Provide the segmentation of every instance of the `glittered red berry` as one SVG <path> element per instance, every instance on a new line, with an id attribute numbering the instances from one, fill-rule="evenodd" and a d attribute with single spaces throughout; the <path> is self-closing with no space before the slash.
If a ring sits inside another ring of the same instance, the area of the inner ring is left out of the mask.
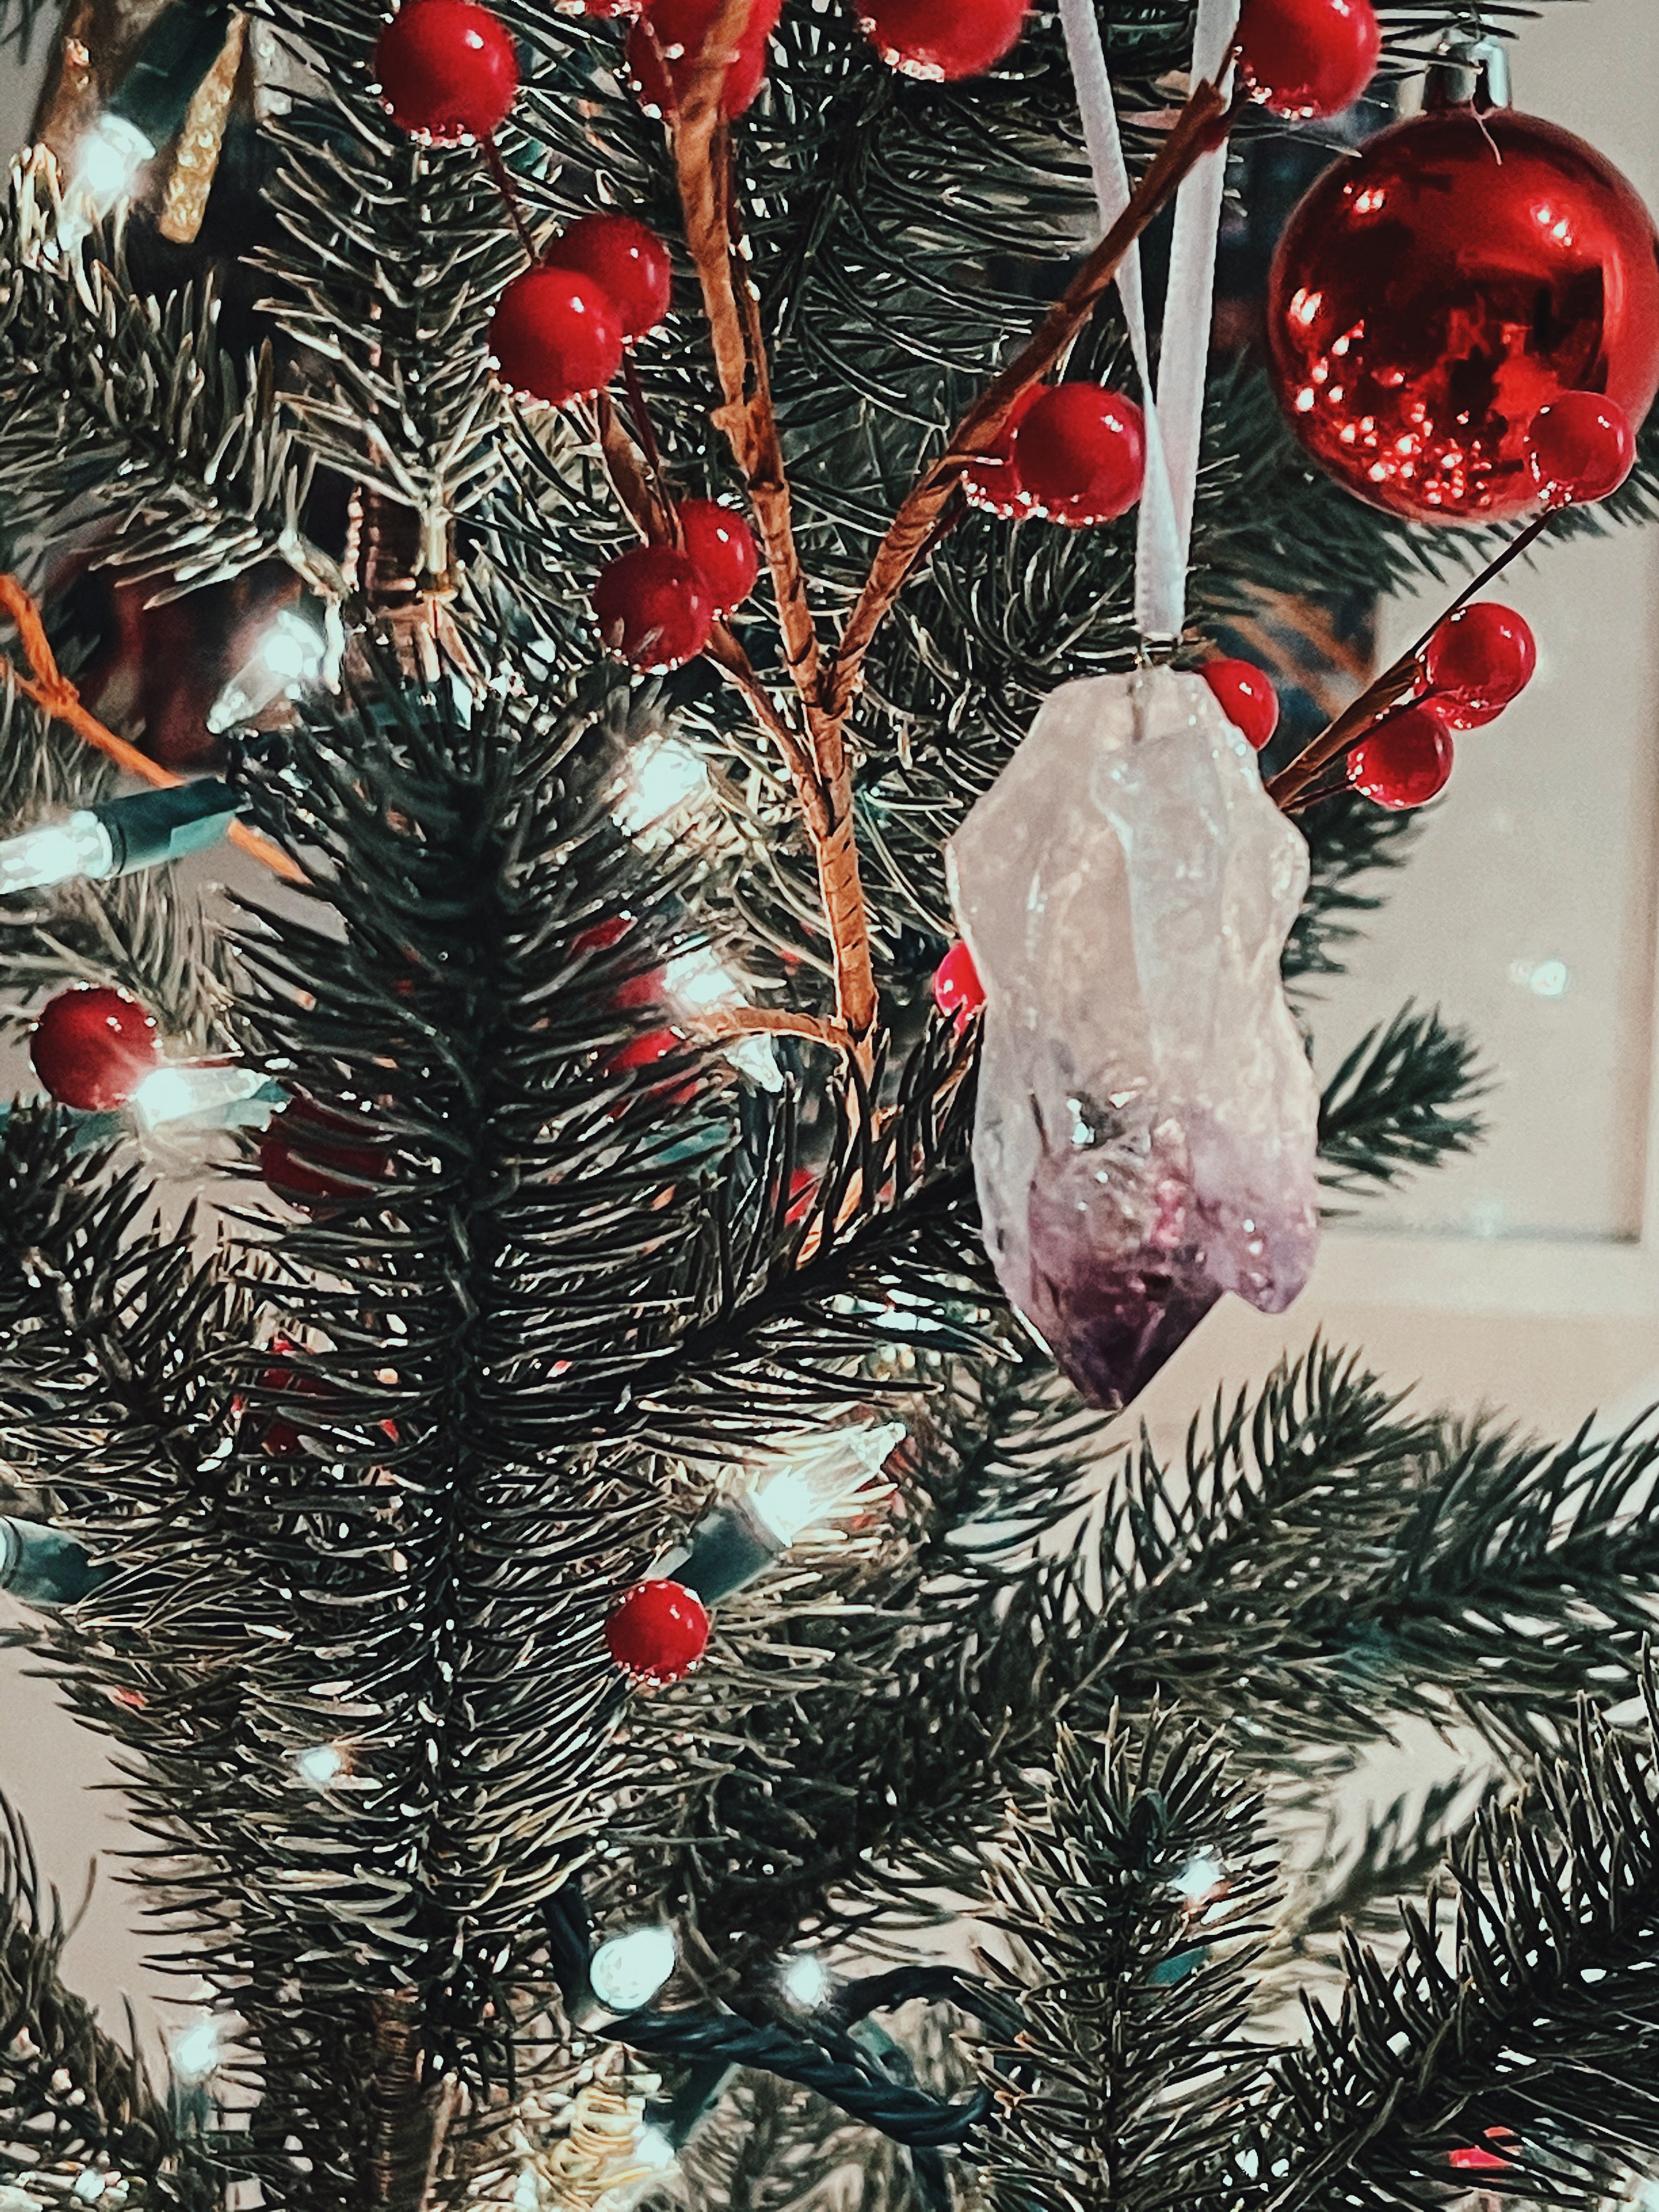
<path id="1" fill-rule="evenodd" d="M 603 389 L 618 372 L 623 352 L 623 330 L 617 309 L 595 280 L 575 270 L 538 266 L 516 277 L 501 295 L 489 329 L 488 345 L 505 383 L 514 390 L 558 405 Z"/>
<path id="2" fill-rule="evenodd" d="M 519 72 L 514 40 L 501 21 L 477 0 L 410 0 L 378 39 L 373 68 L 385 106 L 400 128 L 422 142 L 441 146 L 489 137 L 509 113 L 519 88 Z"/>
<path id="3" fill-rule="evenodd" d="M 1145 469 L 1144 419 L 1139 406 L 1122 395 L 1091 383 L 1066 383 L 1046 392 L 1022 422 L 1014 442 L 1014 463 L 1024 489 L 1047 518 L 1077 528 L 1105 522 L 1122 515 L 1140 498 Z"/>
<path id="4" fill-rule="evenodd" d="M 963 470 L 963 489 L 970 505 L 1006 520 L 1030 510 L 1031 502 L 1022 484 L 1013 458 L 1015 442 L 1022 423 L 1050 388 L 1041 384 L 1030 386 L 1019 396 L 1000 432 L 988 450 Z"/>
<path id="5" fill-rule="evenodd" d="M 723 4 L 723 0 L 649 0 L 627 41 L 627 61 L 641 103 L 665 115 L 672 112 L 690 82 L 691 63 L 702 53 L 705 42 Z M 781 14 L 781 0 L 755 0 L 744 36 L 728 58 L 721 104 L 727 115 L 740 116 L 752 103 L 764 79 L 768 41 Z"/>
<path id="6" fill-rule="evenodd" d="M 889 65 L 914 76 L 934 81 L 968 78 L 989 70 L 1009 52 L 1020 36 L 1027 11 L 1025 0 L 854 0 L 861 27 Z"/>
<path id="7" fill-rule="evenodd" d="M 1240 659 L 1219 659 L 1203 665 L 1199 671 L 1227 717 L 1255 750 L 1262 750 L 1275 732 L 1279 717 L 1279 703 L 1276 690 L 1264 673 L 1252 664 Z"/>
<path id="8" fill-rule="evenodd" d="M 699 655 L 709 641 L 714 617 L 712 599 L 699 571 L 688 556 L 667 545 L 642 545 L 611 562 L 601 574 L 592 594 L 592 605 L 604 641 L 643 671 L 666 672 Z"/>
<path id="9" fill-rule="evenodd" d="M 1451 773 L 1454 759 L 1453 740 L 1438 716 L 1427 706 L 1418 704 L 1392 716 L 1358 745 L 1348 757 L 1351 784 L 1384 808 L 1401 811 L 1423 805 L 1443 790 Z"/>
<path id="10" fill-rule="evenodd" d="M 1240 73 L 1257 99 L 1275 114 L 1298 119 L 1332 117 L 1350 106 L 1365 90 L 1376 71 L 1381 52 L 1381 33 L 1370 0 L 1245 0 L 1238 27 Z"/>
<path id="11" fill-rule="evenodd" d="M 362 1121 L 339 1115 L 302 1095 L 295 1095 L 272 1117 L 261 1138 L 258 1157 L 260 1174 L 271 1193 L 305 1212 L 325 1212 L 331 1206 L 364 1195 L 389 1174 L 386 1152 L 366 1139 L 373 1135 Z"/>
<path id="12" fill-rule="evenodd" d="M 984 988 L 971 955 L 964 941 L 955 941 L 935 972 L 933 985 L 935 1003 L 942 1015 L 959 1022 L 979 1012 L 986 1003 Z"/>
<path id="13" fill-rule="evenodd" d="M 100 987 L 67 990 L 52 999 L 44 1009 L 33 1032 L 30 1049 L 34 1071 L 51 1096 L 62 1104 L 88 1111 L 107 1111 L 122 1106 L 161 1060 L 155 1020 L 137 1001 L 118 988 Z"/>
<path id="14" fill-rule="evenodd" d="M 603 212 L 586 216 L 568 229 L 544 257 L 544 266 L 576 271 L 591 278 L 606 295 L 617 316 L 624 341 L 631 343 L 659 325 L 668 313 L 672 288 L 672 265 L 666 247 L 653 231 L 627 215 Z"/>
<path id="15" fill-rule="evenodd" d="M 732 509 L 714 501 L 692 500 L 681 501 L 677 511 L 685 553 L 702 577 L 716 615 L 723 617 L 741 605 L 754 588 L 759 572 L 759 553 L 753 533 L 743 518 Z"/>
<path id="16" fill-rule="evenodd" d="M 628 1593 L 611 1613 L 604 1627 L 606 1644 L 615 1662 L 637 1680 L 665 1684 L 684 1678 L 702 1657 L 708 1642 L 710 1623 L 707 1609 L 695 1592 L 675 1582 L 664 1578 L 642 1582 Z"/>
<path id="17" fill-rule="evenodd" d="M 1419 663 L 1424 687 L 1439 719 L 1453 731 L 1478 727 L 1494 719 L 1525 690 L 1536 668 L 1536 646 L 1530 627 L 1520 615 L 1496 603 L 1481 603 L 1463 608 L 1437 626 L 1423 651 Z"/>
<path id="18" fill-rule="evenodd" d="M 1599 394 L 1573 391 L 1561 395 L 1534 416 L 1526 436 L 1527 463 L 1533 478 L 1548 504 L 1561 505 L 1600 501 L 1618 489 L 1632 472 L 1637 458 L 1636 437 L 1628 413 L 1616 402 Z"/>

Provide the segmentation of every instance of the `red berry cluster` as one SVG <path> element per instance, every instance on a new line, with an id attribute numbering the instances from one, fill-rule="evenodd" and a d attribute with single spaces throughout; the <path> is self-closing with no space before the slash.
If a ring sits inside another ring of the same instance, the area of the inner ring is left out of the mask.
<path id="1" fill-rule="evenodd" d="M 1022 33 L 1027 11 L 1026 0 L 975 0 L 965 6 L 961 0 L 856 0 L 861 27 L 889 65 L 909 76 L 934 82 L 972 77 L 988 70 L 1011 51 Z"/>
<path id="2" fill-rule="evenodd" d="M 1450 776 L 1455 757 L 1454 735 L 1492 723 L 1523 691 L 1536 669 L 1536 647 L 1532 631 L 1522 616 L 1490 601 L 1462 608 L 1437 626 L 1419 656 L 1419 685 L 1413 699 L 1376 724 L 1348 756 L 1348 781 L 1377 804 L 1394 810 L 1416 809 L 1439 793 Z"/>
<path id="3" fill-rule="evenodd" d="M 519 392 L 556 405 L 592 394 L 608 385 L 620 368 L 625 349 L 662 322 L 671 303 L 672 269 L 667 249 L 653 232 L 626 214 L 597 213 L 581 218 L 545 252 L 539 264 L 515 278 L 501 295 L 489 326 L 489 344 L 504 381 Z"/>
<path id="4" fill-rule="evenodd" d="M 758 577 L 759 556 L 753 534 L 739 514 L 714 501 L 681 501 L 674 510 L 681 544 L 639 545 L 605 567 L 595 587 L 592 600 L 601 634 L 611 647 L 645 672 L 666 672 L 696 657 L 708 644 L 715 622 L 729 615 L 746 599 Z"/>
<path id="5" fill-rule="evenodd" d="M 970 502 L 1000 517 L 1037 516 L 1073 527 L 1085 527 L 1118 519 L 1140 499 L 1144 479 L 1146 447 L 1143 411 L 1133 401 L 1098 384 L 1073 381 L 1055 386 L 1033 386 L 1021 395 L 994 442 L 964 471 L 963 489 Z"/>

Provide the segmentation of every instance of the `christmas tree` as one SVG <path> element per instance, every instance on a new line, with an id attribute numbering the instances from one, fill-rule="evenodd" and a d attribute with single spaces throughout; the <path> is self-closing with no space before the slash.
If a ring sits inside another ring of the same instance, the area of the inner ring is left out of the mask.
<path id="1" fill-rule="evenodd" d="M 149 1850 L 136 1871 L 215 2000 L 161 2081 L 62 1980 L 63 1917 L 15 1821 L 0 1872 L 0 2205 L 355 2208 L 924 2207 L 1421 2206 L 1474 2187 L 1559 2206 L 1620 2198 L 1659 2157 L 1659 1782 L 1646 1645 L 1659 1591 L 1650 1432 L 1543 1447 L 1412 1408 L 1355 1353 L 1322 1347 L 1194 1419 L 1174 1462 L 1134 1428 L 1137 1386 L 1226 1290 L 1276 1309 L 1306 1275 L 1319 1203 L 1350 1206 L 1478 1137 L 1479 1045 L 1408 1008 L 1313 1093 L 1304 1033 L 1455 746 L 1527 680 L 1532 640 L 1480 592 L 1330 720 L 1224 651 L 1267 601 L 1359 626 L 1377 592 L 1649 509 L 1659 447 L 1632 441 L 1659 379 L 1652 228 L 1616 175 L 1501 106 L 1501 46 L 1528 9 L 1457 0 L 850 0 L 408 1 L 391 23 L 362 0 L 167 0 L 65 63 L 42 138 L 15 173 L 0 280 L 0 520 L 10 536 L 0 881 L 9 1017 L 39 1074 L 0 1132 L 0 1566 L 65 1698 L 117 1744 Z M 1355 1850 L 1292 1879 L 1286 1854 L 1355 1753 L 1413 1717 L 1468 1732 L 1488 1778 L 1384 1814 Z M 107 684 L 110 568 L 134 623 L 179 615 L 191 775 L 158 760 L 162 717 Z M 1211 357 L 1210 273 L 1224 182 L 1233 240 L 1260 240 L 1310 184 L 1268 291 L 1267 348 Z M 1449 253 L 1425 178 L 1457 228 L 1459 343 L 1403 304 Z M 170 864 L 222 834 L 240 850 L 234 911 Z M 1425 114 L 1354 159 L 1427 67 Z"/>

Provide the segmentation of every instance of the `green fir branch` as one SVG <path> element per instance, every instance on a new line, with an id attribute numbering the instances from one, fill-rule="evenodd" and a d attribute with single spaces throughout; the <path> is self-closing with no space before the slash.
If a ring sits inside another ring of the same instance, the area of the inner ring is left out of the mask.
<path id="1" fill-rule="evenodd" d="M 1412 1171 L 1433 1168 L 1444 1159 L 1475 1148 L 1485 1131 L 1479 1114 L 1455 1109 L 1473 1106 L 1491 1087 L 1468 1032 L 1445 1025 L 1437 1010 L 1419 1012 L 1408 1003 L 1389 1024 L 1374 1026 L 1350 1051 L 1322 1090 L 1318 1123 L 1318 1147 L 1324 1187 L 1345 1193 L 1393 1186 Z"/>

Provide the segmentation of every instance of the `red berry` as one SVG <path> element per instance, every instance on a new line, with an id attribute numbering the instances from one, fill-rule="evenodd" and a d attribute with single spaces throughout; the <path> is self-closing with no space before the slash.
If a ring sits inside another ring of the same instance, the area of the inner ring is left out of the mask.
<path id="1" fill-rule="evenodd" d="M 1527 434 L 1527 455 L 1529 469 L 1548 505 L 1562 505 L 1600 501 L 1618 489 L 1633 470 L 1637 456 L 1636 437 L 1628 414 L 1617 402 L 1591 392 L 1574 392 L 1563 394 L 1534 416 Z"/>
<path id="2" fill-rule="evenodd" d="M 1026 0 L 858 0 L 860 26 L 890 65 L 911 76 L 935 81 L 969 78 L 989 70 L 1012 49 L 1021 34 L 1026 13 Z"/>
<path id="3" fill-rule="evenodd" d="M 1381 33 L 1370 0 L 1245 0 L 1238 27 L 1240 72 L 1256 96 L 1273 113 L 1297 119 L 1328 118 L 1341 112 L 1362 95 L 1375 73 L 1381 52 Z"/>
<path id="4" fill-rule="evenodd" d="M 1444 787 L 1451 773 L 1454 758 L 1453 741 L 1439 717 L 1426 705 L 1416 705 L 1395 714 L 1356 746 L 1349 757 L 1350 782 L 1376 803 L 1395 811 L 1417 808 L 1436 796 Z"/>
<path id="5" fill-rule="evenodd" d="M 30 1051 L 35 1072 L 51 1096 L 60 1103 L 87 1111 L 108 1111 L 125 1103 L 144 1077 L 159 1065 L 160 1053 L 155 1023 L 147 1011 L 126 993 L 111 987 L 71 988 L 53 998 L 43 1011 L 34 1030 Z"/>
<path id="6" fill-rule="evenodd" d="M 1091 383 L 1066 383 L 1048 391 L 1021 423 L 1014 445 L 1014 463 L 1024 489 L 1048 519 L 1076 527 L 1106 522 L 1122 515 L 1140 497 L 1145 466 L 1144 420 L 1139 405 L 1122 395 Z"/>
<path id="7" fill-rule="evenodd" d="M 297 1095 L 273 1115 L 261 1138 L 258 1157 L 261 1176 L 272 1193 L 305 1212 L 325 1212 L 329 1206 L 362 1196 L 389 1174 L 386 1152 L 367 1139 L 374 1133 L 362 1123 L 336 1113 L 302 1095 Z"/>
<path id="8" fill-rule="evenodd" d="M 514 390 L 558 405 L 608 386 L 620 367 L 623 350 L 623 331 L 617 308 L 594 279 L 574 270 L 538 266 L 516 277 L 501 295 L 489 328 L 488 344 L 504 382 Z"/>
<path id="9" fill-rule="evenodd" d="M 701 573 L 686 554 L 667 545 L 641 545 L 612 562 L 601 573 L 592 595 L 592 605 L 605 642 L 643 670 L 666 672 L 696 657 L 708 644 L 714 622 L 714 606 Z"/>
<path id="10" fill-rule="evenodd" d="M 1204 665 L 1198 670 L 1228 718 L 1255 750 L 1262 750 L 1275 732 L 1279 717 L 1279 703 L 1276 690 L 1264 673 L 1249 662 L 1238 659 L 1220 659 Z"/>
<path id="11" fill-rule="evenodd" d="M 677 1681 L 689 1674 L 707 1649 L 710 1626 L 708 1610 L 695 1592 L 672 1580 L 662 1578 L 640 1583 L 623 1598 L 607 1620 L 604 1632 L 606 1644 L 615 1662 L 636 1679 L 659 1683 Z"/>
<path id="12" fill-rule="evenodd" d="M 1536 646 L 1531 629 L 1521 616 L 1496 603 L 1480 603 L 1461 610 L 1440 623 L 1419 656 L 1423 682 L 1437 717 L 1452 731 L 1479 727 L 1495 718 L 1528 686 L 1536 667 Z"/>
<path id="13" fill-rule="evenodd" d="M 933 986 L 935 1002 L 941 1014 L 959 1023 L 983 1008 L 986 995 L 972 956 L 964 942 L 957 940 L 951 948 L 935 972 Z"/>
<path id="14" fill-rule="evenodd" d="M 1014 464 L 1014 445 L 1022 423 L 1050 388 L 1040 384 L 1028 387 L 1016 401 L 1002 428 L 990 447 L 963 471 L 963 488 L 970 504 L 1006 520 L 1029 510 L 1031 505 Z"/>
<path id="15" fill-rule="evenodd" d="M 373 69 L 386 106 L 398 125 L 414 137 L 441 146 L 489 137 L 508 115 L 519 88 L 519 74 L 514 40 L 500 20 L 477 0 L 409 0 L 381 34 L 376 46 Z"/>
<path id="16" fill-rule="evenodd" d="M 691 500 L 680 502 L 678 511 L 685 553 L 702 580 L 716 615 L 722 617 L 740 605 L 754 588 L 759 572 L 759 555 L 754 535 L 743 518 L 733 510 L 714 501 Z"/>
<path id="17" fill-rule="evenodd" d="M 592 279 L 607 296 L 619 321 L 624 340 L 630 343 L 659 325 L 669 312 L 672 286 L 672 266 L 667 249 L 653 232 L 627 215 L 598 212 L 581 218 L 562 236 L 544 257 L 544 266 L 576 271 Z"/>
<path id="18" fill-rule="evenodd" d="M 724 0 L 650 0 L 628 40 L 627 59 L 641 101 L 665 115 L 672 112 L 690 79 L 688 64 L 699 57 Z M 730 116 L 741 115 L 752 103 L 764 78 L 768 41 L 781 14 L 781 0 L 755 0 L 744 36 L 730 57 L 723 90 L 722 108 Z"/>

